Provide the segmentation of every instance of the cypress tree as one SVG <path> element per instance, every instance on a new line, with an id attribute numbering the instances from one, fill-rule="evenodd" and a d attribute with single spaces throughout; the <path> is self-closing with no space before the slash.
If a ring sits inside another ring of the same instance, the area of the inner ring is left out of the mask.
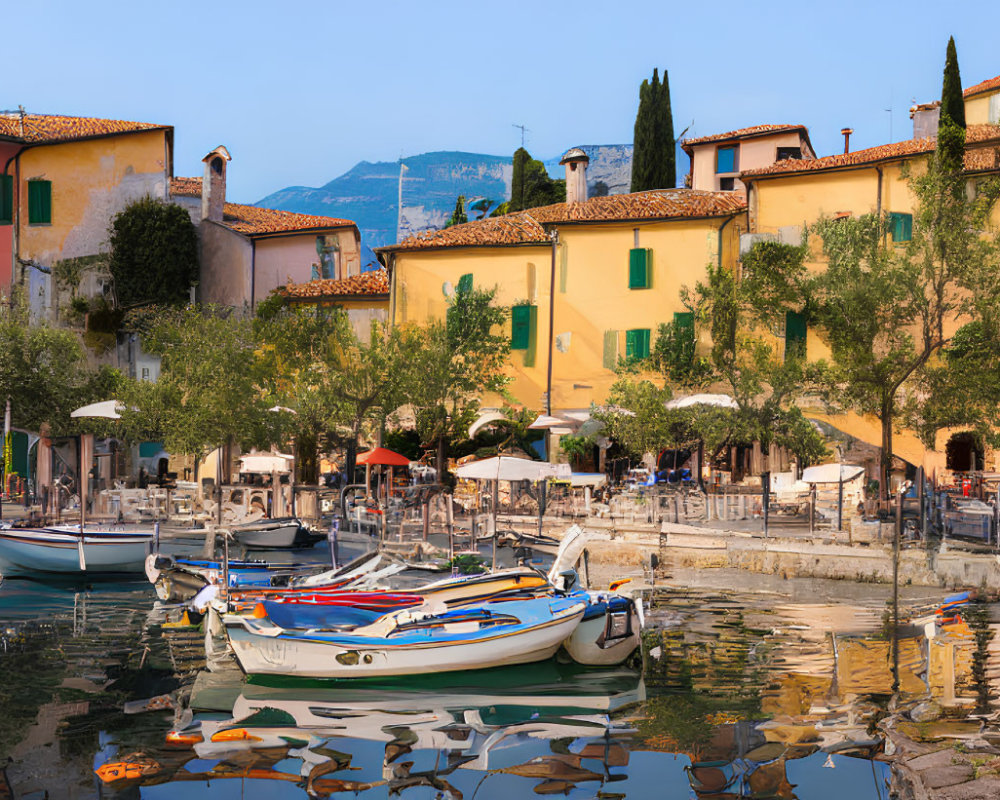
<path id="1" fill-rule="evenodd" d="M 658 132 L 658 160 L 661 172 L 660 188 L 674 188 L 676 184 L 676 168 L 675 164 L 676 152 L 668 76 L 668 72 L 665 70 L 660 90 L 660 98 L 658 110 L 658 121 L 660 128 Z"/>
<path id="2" fill-rule="evenodd" d="M 459 195 L 456 201 L 456 205 L 452 215 L 444 227 L 450 227 L 454 225 L 462 224 L 468 222 L 468 219 L 465 207 L 465 195 Z"/>
<path id="3" fill-rule="evenodd" d="M 954 38 L 950 36 L 946 52 L 946 61 L 944 69 L 940 114 L 940 121 L 944 122 L 946 117 L 952 122 L 964 129 L 966 126 L 962 86 Z"/>
<path id="4" fill-rule="evenodd" d="M 511 190 L 511 198 L 509 208 L 511 212 L 524 210 L 525 172 L 526 167 L 531 158 L 526 148 L 520 147 L 515 152 L 513 156 L 513 164 Z"/>
<path id="5" fill-rule="evenodd" d="M 675 146 L 668 79 L 666 71 L 662 85 L 655 67 L 651 81 L 644 80 L 640 88 L 640 99 L 634 131 L 631 190 L 633 192 L 655 189 L 673 188 L 676 184 Z"/>

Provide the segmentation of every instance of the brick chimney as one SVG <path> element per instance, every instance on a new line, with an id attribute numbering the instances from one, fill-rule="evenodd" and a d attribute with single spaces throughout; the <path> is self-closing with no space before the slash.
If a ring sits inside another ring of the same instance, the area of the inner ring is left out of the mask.
<path id="1" fill-rule="evenodd" d="M 567 202 L 586 202 L 588 193 L 586 172 L 589 158 L 581 148 L 572 148 L 564 154 L 559 163 L 566 166 L 566 188 Z"/>
<path id="2" fill-rule="evenodd" d="M 221 223 L 223 219 L 223 212 L 226 195 L 226 169 L 231 157 L 226 147 L 220 145 L 206 155 L 202 160 L 205 165 L 202 188 L 201 218 Z"/>

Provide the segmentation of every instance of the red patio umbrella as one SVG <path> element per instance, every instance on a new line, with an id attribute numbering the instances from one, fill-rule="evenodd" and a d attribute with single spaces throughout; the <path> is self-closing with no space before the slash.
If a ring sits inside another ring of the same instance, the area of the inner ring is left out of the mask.
<path id="1" fill-rule="evenodd" d="M 370 469 L 372 465 L 392 466 L 409 466 L 410 459 L 386 448 L 379 447 L 361 454 L 356 458 L 356 464 L 366 465 L 366 492 L 370 493 Z M 391 494 L 391 479 L 389 490 Z"/>
<path id="2" fill-rule="evenodd" d="M 407 457 L 385 448 L 380 447 L 373 450 L 368 451 L 358 455 L 356 463 L 362 465 L 378 465 L 401 466 L 408 466 L 411 460 Z"/>

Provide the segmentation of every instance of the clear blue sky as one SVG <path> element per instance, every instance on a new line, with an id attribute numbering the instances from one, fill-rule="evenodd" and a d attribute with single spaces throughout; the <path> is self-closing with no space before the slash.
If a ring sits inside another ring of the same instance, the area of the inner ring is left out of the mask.
<path id="1" fill-rule="evenodd" d="M 707 2 L 477 2 L 373 0 L 275 3 L 256 0 L 152 3 L 99 0 L 38 0 L 6 6 L 3 25 L 9 58 L 0 91 L 0 108 L 157 122 L 175 125 L 175 175 L 200 174 L 201 157 L 219 143 L 230 148 L 229 198 L 250 203 L 286 185 L 321 185 L 362 160 L 390 160 L 435 149 L 510 154 L 521 142 L 515 122 L 528 126 L 526 145 L 535 157 L 548 158 L 574 145 L 631 142 L 639 84 L 656 67 L 669 69 L 675 130 L 701 135 L 762 123 L 803 123 L 821 156 L 842 150 L 841 127 L 853 126 L 852 149 L 883 143 L 892 140 L 910 138 L 910 102 L 938 99 L 947 37 L 955 35 L 964 86 L 1000 74 L 997 34 L 1000 10 L 995 1 L 974 0 L 949 9 L 942 2 Z"/>

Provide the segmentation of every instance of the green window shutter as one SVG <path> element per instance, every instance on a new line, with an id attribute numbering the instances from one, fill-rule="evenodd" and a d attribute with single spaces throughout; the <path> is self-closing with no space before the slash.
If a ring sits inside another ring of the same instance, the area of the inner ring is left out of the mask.
<path id="1" fill-rule="evenodd" d="M 615 369 L 618 361 L 618 331 L 614 330 L 604 331 L 603 346 L 603 367 L 607 369 Z"/>
<path id="2" fill-rule="evenodd" d="M 0 175 L 0 224 L 8 224 L 13 222 L 13 177 L 9 175 Z"/>
<path id="3" fill-rule="evenodd" d="M 511 340 L 511 349 L 516 350 L 526 350 L 529 345 L 531 326 L 531 314 L 532 306 L 525 304 L 513 306 L 511 310 L 512 327 Z"/>
<path id="4" fill-rule="evenodd" d="M 900 213 L 893 212 L 889 214 L 890 220 L 890 229 L 893 242 L 906 242 L 912 240 L 912 214 Z"/>
<path id="5" fill-rule="evenodd" d="M 626 360 L 637 360 L 649 357 L 650 345 L 650 329 L 633 329 L 626 332 Z"/>
<path id="6" fill-rule="evenodd" d="M 630 250 L 629 259 L 629 289 L 645 289 L 650 287 L 651 250 L 643 248 L 634 248 Z"/>
<path id="7" fill-rule="evenodd" d="M 679 337 L 683 337 L 685 341 L 693 342 L 695 337 L 694 334 L 694 316 L 693 312 L 674 312 L 674 326 Z"/>
<path id="8" fill-rule="evenodd" d="M 28 185 L 29 224 L 44 224 L 51 223 L 51 181 L 31 180 Z"/>
<path id="9" fill-rule="evenodd" d="M 798 357 L 805 357 L 806 353 L 807 327 L 805 315 L 790 311 L 786 313 L 785 360 Z"/>
<path id="10" fill-rule="evenodd" d="M 457 285 L 457 293 L 462 294 L 466 293 L 472 290 L 473 286 L 473 275 L 470 273 L 466 273 L 461 276 Z"/>

